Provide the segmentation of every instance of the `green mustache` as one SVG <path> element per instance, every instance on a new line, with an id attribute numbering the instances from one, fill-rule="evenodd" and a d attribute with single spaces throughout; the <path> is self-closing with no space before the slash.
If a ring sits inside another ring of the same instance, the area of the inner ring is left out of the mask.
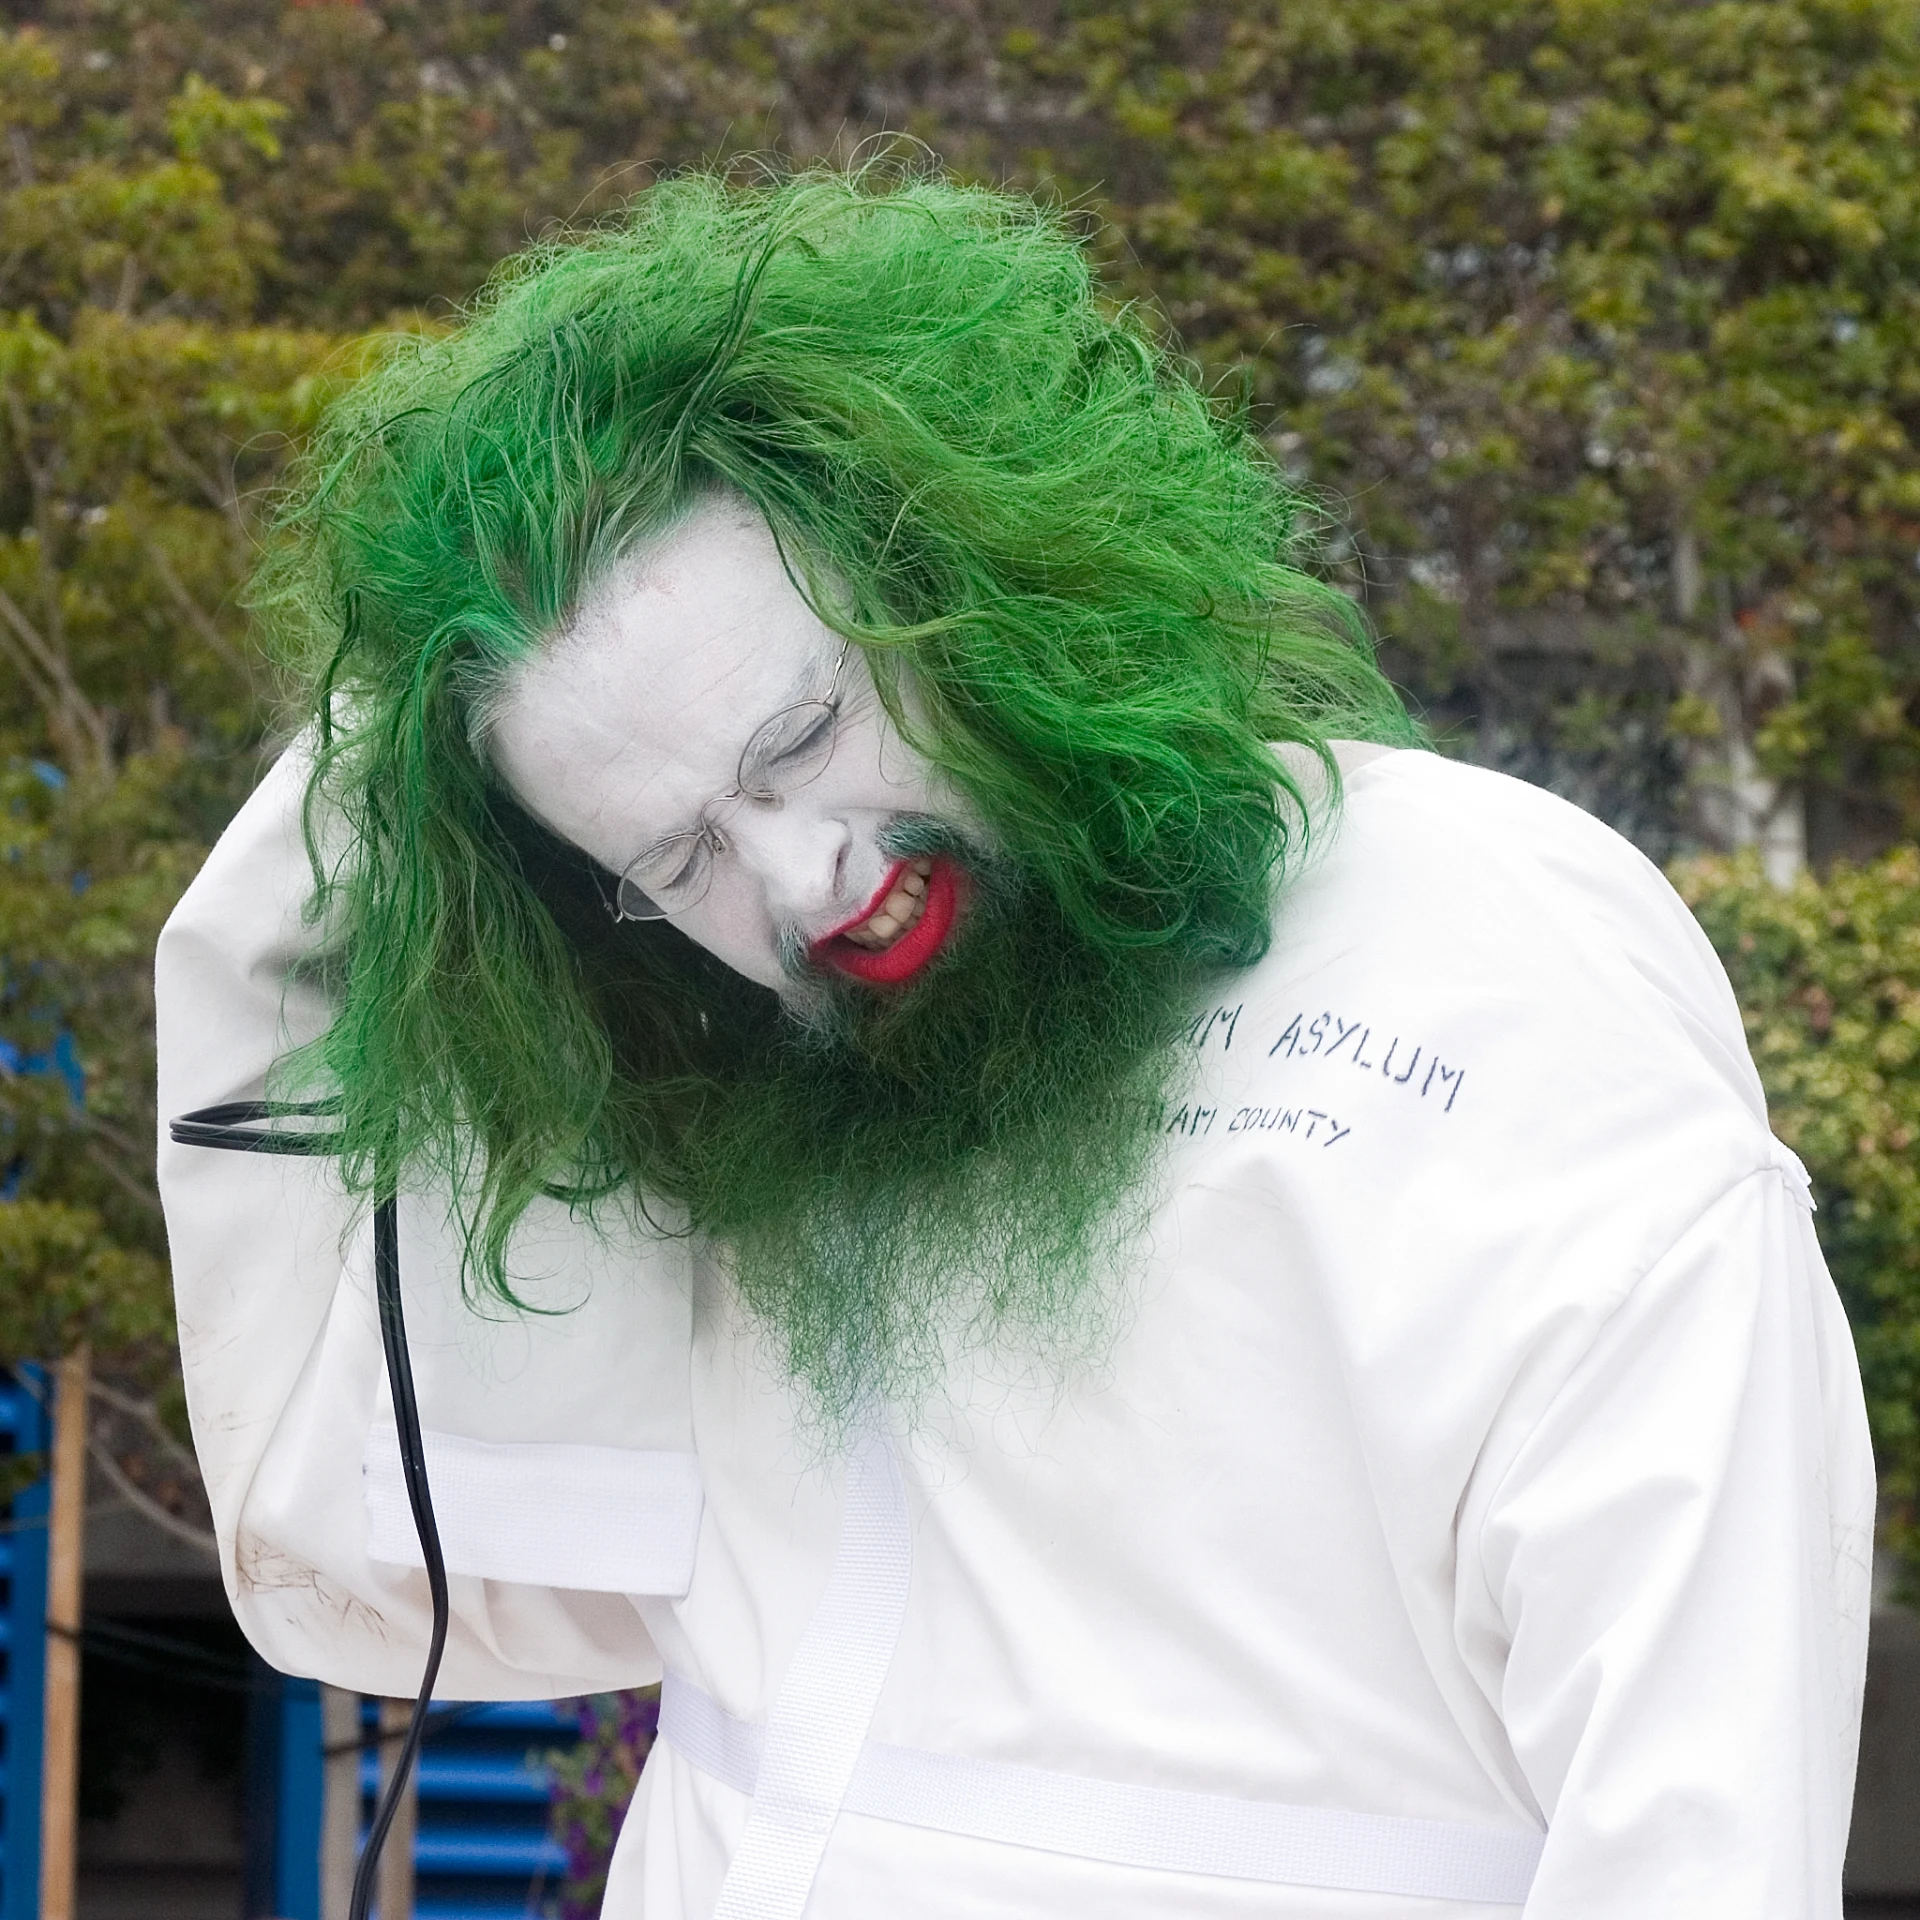
<path id="1" fill-rule="evenodd" d="M 1002 858 L 957 823 L 928 814 L 903 813 L 888 822 L 875 837 L 875 846 L 886 861 L 934 856 L 949 856 L 965 869 L 975 887 L 990 888 L 1011 884 L 1011 874 Z M 804 992 L 792 1007 L 801 1017 L 818 1004 L 820 993 L 844 986 L 842 979 L 812 959 L 810 940 L 802 929 L 788 924 L 775 934 L 779 960 L 784 975 Z"/>

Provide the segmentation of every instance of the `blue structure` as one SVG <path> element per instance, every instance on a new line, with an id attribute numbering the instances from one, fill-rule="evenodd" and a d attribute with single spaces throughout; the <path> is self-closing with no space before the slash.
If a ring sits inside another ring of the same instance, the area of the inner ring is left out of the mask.
<path id="1" fill-rule="evenodd" d="M 245 1767 L 245 1848 L 243 1910 L 249 1920 L 321 1920 L 319 1860 L 324 1792 L 324 1757 L 320 1691 L 317 1682 L 278 1674 L 252 1656 L 253 1685 L 248 1703 Z"/>
<path id="2" fill-rule="evenodd" d="M 38 1920 L 49 1483 L 44 1476 L 13 1498 L 0 1539 L 0 1920 Z M 51 1442 L 44 1379 L 35 1369 L 23 1369 L 20 1380 L 0 1375 L 0 1455 L 45 1452 Z"/>
<path id="3" fill-rule="evenodd" d="M 485 1703 L 452 1713 L 425 1741 L 420 1765 L 415 1904 L 416 1920 L 521 1920 L 557 1893 L 566 1863 L 564 1852 L 547 1834 L 551 1768 L 533 1756 L 574 1746 L 578 1737 L 576 1721 L 547 1702 Z M 369 1750 L 361 1761 L 362 1827 L 370 1822 L 378 1780 L 377 1760 Z M 370 1729 L 376 1706 L 368 1701 L 362 1711 Z"/>
<path id="4" fill-rule="evenodd" d="M 38 1920 L 39 1896 L 50 1482 L 44 1474 L 9 1503 L 0 1535 L 0 1920 Z M 0 1456 L 46 1452 L 51 1445 L 50 1387 L 41 1369 L 25 1365 L 13 1376 L 0 1371 Z M 11 1041 L 0 1039 L 0 1068 L 10 1075 L 53 1074 L 63 1081 L 76 1107 L 84 1099 L 85 1075 L 71 1032 L 61 1027 L 44 1050 L 27 1052 Z M 0 1139 L 0 1203 L 15 1198 L 23 1170 L 6 1141 Z M 30 761 L 33 773 L 50 788 L 64 788 L 67 777 L 49 762 Z"/>
<path id="5" fill-rule="evenodd" d="M 521 1920 L 540 1913 L 557 1893 L 566 1864 L 564 1852 L 547 1834 L 551 1771 L 540 1755 L 573 1747 L 579 1736 L 574 1716 L 546 1702 L 439 1706 L 420 1761 L 417 1842 L 415 1920 Z M 320 1920 L 319 1855 L 325 1791 L 320 1697 L 315 1683 L 282 1677 L 260 1668 L 262 1687 L 250 1713 L 247 1914 L 287 1920 Z M 365 1698 L 360 1712 L 359 1829 L 365 1836 L 379 1787 L 378 1702 Z"/>

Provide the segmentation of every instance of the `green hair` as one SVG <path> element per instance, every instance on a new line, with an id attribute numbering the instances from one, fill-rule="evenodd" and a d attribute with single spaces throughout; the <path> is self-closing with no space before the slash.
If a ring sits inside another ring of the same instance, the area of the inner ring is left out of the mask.
<path id="1" fill-rule="evenodd" d="M 1184 982 L 1255 960 L 1266 949 L 1276 887 L 1304 814 L 1270 743 L 1414 739 L 1351 602 L 1304 570 L 1304 506 L 1242 420 L 1211 403 L 1134 308 L 1115 309 L 1067 220 L 1023 197 L 948 182 L 814 171 L 747 187 L 699 173 L 654 186 L 616 223 L 509 261 L 457 331 L 401 341 L 330 413 L 284 507 L 255 597 L 320 729 L 313 790 L 346 815 L 349 847 L 319 889 L 347 930 L 337 1018 L 293 1073 L 338 1090 L 349 1178 L 364 1191 L 388 1159 L 449 1181 L 468 1209 L 477 1268 L 503 1291 L 510 1228 L 543 1190 L 589 1198 L 625 1188 L 701 1209 L 685 1142 L 713 1097 L 781 1039 L 772 995 L 717 1036 L 702 1017 L 724 970 L 667 927 L 608 929 L 559 848 L 518 811 L 475 744 L 476 718 L 505 670 L 566 624 L 585 585 L 712 490 L 730 490 L 760 509 L 821 617 L 861 647 L 899 725 L 902 672 L 918 695 L 913 741 L 968 794 L 1005 857 L 1034 879 L 1091 949 Z"/>

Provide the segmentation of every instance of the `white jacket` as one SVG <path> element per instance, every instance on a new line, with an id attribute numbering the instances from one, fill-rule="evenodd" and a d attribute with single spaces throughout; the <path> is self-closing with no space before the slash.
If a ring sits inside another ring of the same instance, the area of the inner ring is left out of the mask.
<path id="1" fill-rule="evenodd" d="M 1804 1173 L 1772 1136 L 1726 978 L 1681 902 L 1636 851 L 1576 809 L 1508 779 L 1404 751 L 1353 772 L 1336 832 L 1282 894 L 1271 955 L 1196 1012 L 1192 1095 L 1167 1117 L 1169 1175 L 1148 1270 L 1105 1362 L 1059 1387 L 970 1361 L 929 1414 L 826 1461 L 795 1431 L 790 1391 L 708 1263 L 684 1242 L 595 1235 L 552 1206 L 527 1223 L 514 1263 L 546 1317 L 465 1303 L 452 1235 L 429 1195 L 402 1199 L 402 1276 L 455 1610 L 444 1695 L 524 1698 L 670 1680 L 666 1727 L 615 1863 L 608 1920 L 809 1913 L 818 1920 L 1162 1920 L 1653 1920 L 1837 1920 L 1864 1659 L 1873 1487 L 1856 1361 L 1812 1232 Z M 319 1163 L 176 1148 L 160 1149 L 190 1404 L 236 1614 L 260 1653 L 281 1668 L 388 1695 L 417 1686 L 428 1604 L 399 1480 L 370 1291 L 370 1231 Z M 327 1013 L 286 971 L 304 948 L 299 757 L 285 758 L 242 812 L 171 920 L 158 955 L 162 1116 L 259 1092 L 268 1062 Z"/>

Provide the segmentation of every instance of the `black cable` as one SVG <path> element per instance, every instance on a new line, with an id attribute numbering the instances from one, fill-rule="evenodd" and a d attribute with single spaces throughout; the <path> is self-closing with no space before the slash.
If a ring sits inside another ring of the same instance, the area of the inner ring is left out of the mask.
<path id="1" fill-rule="evenodd" d="M 45 1631 L 79 1646 L 85 1655 L 166 1681 L 177 1688 L 251 1694 L 255 1685 L 242 1664 L 191 1643 L 121 1628 L 115 1623 L 97 1621 L 78 1630 L 48 1620 Z"/>
<path id="2" fill-rule="evenodd" d="M 353 1737 L 324 1744 L 321 1750 L 323 1758 L 335 1758 L 345 1754 L 374 1752 L 404 1737 L 408 1729 L 399 1728 L 388 1730 L 364 1726 Z M 496 1703 L 487 1699 L 443 1707 L 429 1714 L 425 1727 L 424 1738 L 433 1738 L 470 1720 Z"/>
<path id="3" fill-rule="evenodd" d="M 424 1448 L 406 1339 L 399 1281 L 396 1205 L 391 1191 L 377 1205 L 375 1216 L 375 1279 L 382 1338 L 394 1407 L 404 1477 L 427 1572 L 432 1608 L 432 1622 L 427 1660 L 405 1738 L 377 1810 L 357 1867 L 348 1920 L 367 1920 L 381 1852 L 417 1758 L 448 1633 L 450 1609 L 445 1565 L 428 1487 Z"/>
<path id="4" fill-rule="evenodd" d="M 397 1220 L 393 1166 L 376 1168 L 376 1185 L 381 1193 L 374 1214 L 376 1300 L 404 1478 L 427 1573 L 432 1612 L 429 1649 L 420 1687 L 395 1765 L 378 1805 L 356 1869 L 348 1920 L 367 1920 L 380 1857 L 420 1750 L 449 1630 L 450 1606 L 444 1559 L 432 1504 L 400 1290 Z M 339 1151 L 339 1135 L 271 1125 L 279 1120 L 312 1121 L 336 1111 L 334 1102 L 286 1103 L 245 1100 L 197 1110 L 170 1122 L 170 1135 L 176 1144 L 284 1155 L 327 1156 Z"/>
<path id="5" fill-rule="evenodd" d="M 238 1101 L 207 1107 L 173 1119 L 168 1130 L 174 1144 L 292 1156 L 327 1156 L 339 1151 L 339 1135 L 263 1124 L 280 1120 L 311 1121 L 337 1113 L 338 1102 L 326 1100 L 311 1102 Z"/>

